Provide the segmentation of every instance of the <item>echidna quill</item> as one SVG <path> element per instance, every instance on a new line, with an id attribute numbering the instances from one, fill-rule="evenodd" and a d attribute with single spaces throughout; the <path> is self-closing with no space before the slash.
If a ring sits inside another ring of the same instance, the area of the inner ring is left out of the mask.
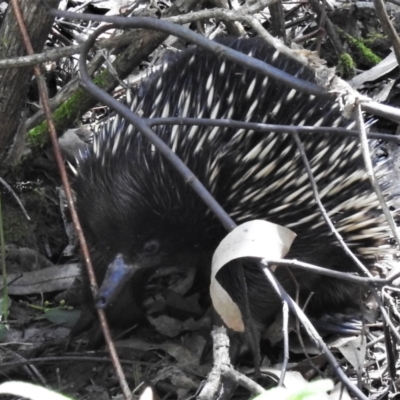
<path id="1" fill-rule="evenodd" d="M 98 282 L 102 283 L 111 265 L 129 266 L 133 271 L 113 298 L 100 298 L 112 325 L 128 326 L 140 320 L 144 283 L 155 269 L 174 264 L 194 265 L 203 276 L 209 275 L 212 254 L 226 234 L 222 226 L 197 195 L 147 140 L 120 118 L 116 123 L 105 125 L 90 148 L 80 157 L 75 187 L 79 215 L 89 242 Z M 290 134 L 257 132 L 205 126 L 158 126 L 153 129 L 189 167 L 237 224 L 254 219 L 266 220 L 292 229 L 298 235 L 287 257 L 341 271 L 352 271 L 353 265 L 327 227 L 315 202 L 309 181 L 295 143 Z M 345 127 L 353 123 L 342 117 L 335 102 L 301 93 L 269 78 L 199 48 L 189 48 L 168 59 L 160 70 L 152 74 L 141 87 L 139 96 L 129 106 L 143 117 L 178 117 L 221 118 L 275 124 Z M 323 202 L 338 230 L 355 254 L 368 266 L 391 250 L 389 228 L 365 173 L 358 141 L 354 138 L 323 134 L 319 135 L 301 135 Z M 302 299 L 314 292 L 306 311 L 315 316 L 323 312 L 341 311 L 357 302 L 353 284 L 295 269 L 290 272 L 283 268 L 277 268 L 276 275 L 290 295 L 295 295 L 296 287 L 293 276 L 300 286 Z M 263 272 L 255 263 L 244 266 L 251 315 L 257 326 L 266 327 L 281 309 L 281 302 L 267 282 Z M 219 42 L 307 81 L 316 82 L 312 70 L 288 58 L 258 39 L 238 39 L 226 38 Z M 223 286 L 241 303 L 235 271 L 228 268 L 220 276 Z M 375 171 L 378 177 L 385 176 L 388 168 L 386 163 L 375 161 Z M 386 182 L 382 189 L 390 202 L 390 183 Z M 86 303 L 92 304 L 91 292 L 87 290 Z"/>

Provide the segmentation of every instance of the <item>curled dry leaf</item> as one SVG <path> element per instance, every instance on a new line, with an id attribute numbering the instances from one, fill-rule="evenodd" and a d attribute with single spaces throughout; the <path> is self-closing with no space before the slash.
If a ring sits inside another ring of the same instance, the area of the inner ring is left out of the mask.
<path id="1" fill-rule="evenodd" d="M 286 255 L 289 250 L 292 243 L 296 236 L 294 232 L 284 227 L 262 220 L 254 220 L 243 224 L 237 227 L 224 238 L 214 253 L 212 261 L 212 268 L 210 292 L 213 305 L 215 309 L 229 328 L 239 332 L 244 332 L 244 325 L 242 316 L 238 306 L 232 299 L 219 283 L 216 278 L 218 271 L 231 261 L 236 259 L 243 258 L 277 259 L 282 258 Z"/>

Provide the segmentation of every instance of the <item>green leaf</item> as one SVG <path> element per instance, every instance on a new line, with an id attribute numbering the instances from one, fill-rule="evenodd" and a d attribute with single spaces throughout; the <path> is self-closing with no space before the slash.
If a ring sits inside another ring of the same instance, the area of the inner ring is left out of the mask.
<path id="1" fill-rule="evenodd" d="M 55 308 L 53 309 L 48 309 L 42 317 L 50 321 L 55 324 L 62 325 L 68 328 L 72 328 L 75 324 L 79 318 L 81 312 L 78 310 L 68 310 Z"/>
<path id="2" fill-rule="evenodd" d="M 8 330 L 8 329 L 5 324 L 0 324 L 0 342 L 3 342 L 7 334 Z"/>
<path id="3" fill-rule="evenodd" d="M 4 308 L 5 310 L 4 304 L 6 301 L 7 308 L 6 306 L 7 311 L 8 311 L 11 305 L 12 301 L 7 295 L 7 297 L 1 296 L 0 299 L 0 320 L 4 320 Z"/>

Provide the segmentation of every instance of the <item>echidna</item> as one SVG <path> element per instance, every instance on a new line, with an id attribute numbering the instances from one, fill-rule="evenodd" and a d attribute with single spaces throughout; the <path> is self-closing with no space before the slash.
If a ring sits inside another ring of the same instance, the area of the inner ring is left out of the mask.
<path id="1" fill-rule="evenodd" d="M 90 244 L 98 283 L 103 282 L 108 266 L 117 263 L 136 266 L 137 272 L 129 279 L 107 309 L 110 321 L 114 325 L 129 325 L 139 319 L 144 282 L 154 270 L 172 264 L 195 265 L 202 274 L 209 275 L 212 254 L 226 233 L 218 221 L 196 194 L 147 140 L 124 121 L 117 118 L 116 122 L 104 126 L 91 148 L 81 156 L 75 186 L 79 216 Z M 291 228 L 298 235 L 287 257 L 342 271 L 352 271 L 353 265 L 327 227 L 315 202 L 308 178 L 294 142 L 289 134 L 257 132 L 204 126 L 157 126 L 154 130 L 188 166 L 235 221 L 239 223 L 255 219 L 263 219 Z M 342 118 L 337 103 L 301 93 L 269 78 L 199 48 L 190 48 L 166 59 L 160 70 L 152 74 L 141 87 L 139 95 L 131 104 L 132 110 L 144 117 L 180 117 L 219 118 L 288 125 L 349 126 L 352 122 Z M 389 250 L 389 228 L 365 173 L 358 140 L 325 134 L 316 136 L 301 135 L 324 204 L 339 231 L 351 248 L 364 263 L 369 266 Z M 288 292 L 295 295 L 295 279 L 300 285 L 303 297 L 314 291 L 308 310 L 313 313 L 342 310 L 358 301 L 352 284 L 296 270 L 289 273 L 285 268 L 278 268 L 276 274 Z M 251 313 L 255 321 L 265 327 L 281 308 L 281 302 L 269 287 L 263 273 L 255 263 L 244 267 Z M 221 43 L 272 65 L 306 81 L 315 82 L 313 71 L 276 51 L 259 39 L 224 38 Z M 234 270 L 228 268 L 221 275 L 223 285 L 240 302 Z M 374 167 L 379 178 L 386 174 L 388 166 L 383 161 Z M 386 183 L 384 191 L 390 201 L 390 183 Z M 85 301 L 91 304 L 90 290 Z"/>

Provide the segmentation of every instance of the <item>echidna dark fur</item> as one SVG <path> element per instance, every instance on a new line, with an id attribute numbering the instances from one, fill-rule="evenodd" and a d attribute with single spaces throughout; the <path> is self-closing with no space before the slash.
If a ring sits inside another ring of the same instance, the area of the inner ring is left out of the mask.
<path id="1" fill-rule="evenodd" d="M 108 265 L 120 254 L 125 263 L 134 263 L 152 257 L 160 257 L 159 267 L 163 267 L 169 256 L 178 255 L 209 275 L 211 255 L 226 233 L 217 220 L 194 192 L 149 142 L 116 116 L 114 123 L 104 126 L 94 142 L 94 146 L 81 157 L 75 186 L 79 215 L 90 244 L 99 283 L 103 281 Z M 225 128 L 189 126 L 158 126 L 154 130 L 188 166 L 235 221 L 239 224 L 252 219 L 263 219 L 291 228 L 298 235 L 288 257 L 337 270 L 352 271 L 353 265 L 327 227 L 315 202 L 308 178 L 294 142 L 289 134 L 272 133 L 268 134 Z M 132 109 L 144 117 L 175 117 L 222 118 L 273 124 L 348 127 L 353 123 L 342 118 L 336 103 L 301 93 L 271 79 L 198 48 L 190 48 L 170 58 L 142 85 L 139 96 L 131 104 Z M 390 231 L 364 169 L 359 144 L 357 139 L 326 135 L 301 135 L 323 202 L 338 230 L 353 251 L 368 266 L 392 251 L 389 243 Z M 303 298 L 314 291 L 308 310 L 312 313 L 343 310 L 357 301 L 354 286 L 344 282 L 296 270 L 291 273 L 279 267 L 276 273 L 289 294 L 295 295 L 294 276 L 302 290 Z M 244 268 L 249 294 L 250 308 L 255 320 L 261 324 L 268 324 L 281 307 L 281 302 L 269 287 L 262 271 L 255 264 L 247 263 Z M 222 43 L 307 81 L 315 82 L 314 74 L 310 69 L 279 53 L 258 39 L 222 39 Z M 126 284 L 116 300 L 109 308 L 110 323 L 128 325 L 138 319 L 144 279 L 150 274 L 149 269 L 137 272 Z M 233 269 L 228 268 L 220 275 L 224 286 L 237 298 L 237 280 Z M 388 173 L 386 162 L 375 163 L 375 172 L 380 180 Z M 391 183 L 387 180 L 382 190 L 391 204 Z"/>

